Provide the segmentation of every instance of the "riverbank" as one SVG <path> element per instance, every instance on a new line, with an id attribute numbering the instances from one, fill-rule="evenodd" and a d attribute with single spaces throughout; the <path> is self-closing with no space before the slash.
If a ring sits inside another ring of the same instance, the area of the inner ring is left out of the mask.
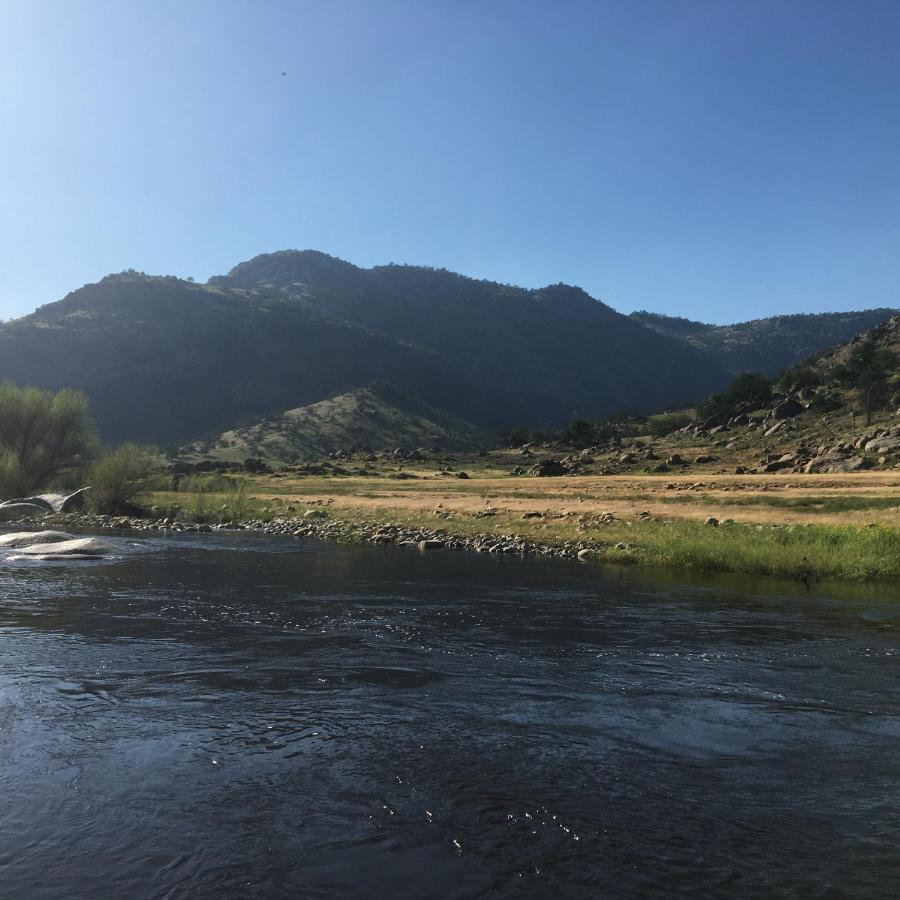
<path id="1" fill-rule="evenodd" d="M 236 482 L 241 489 L 223 490 L 222 479 L 192 480 L 189 493 L 159 492 L 152 499 L 158 511 L 212 524 L 228 520 L 290 521 L 288 528 L 342 540 L 410 544 L 442 540 L 447 547 L 497 553 L 532 553 L 622 565 L 639 565 L 707 573 L 739 573 L 790 578 L 865 581 L 900 579 L 900 471 L 863 472 L 796 476 L 723 474 L 708 467 L 690 474 L 538 477 L 516 476 L 512 456 L 499 452 L 486 455 L 415 460 L 379 458 L 354 471 L 346 461 L 324 461 L 301 471 L 289 469 Z"/>
<path id="2" fill-rule="evenodd" d="M 367 543 L 403 546 L 422 552 L 474 552 L 513 555 L 534 555 L 592 564 L 637 565 L 703 573 L 734 573 L 787 578 L 808 582 L 823 580 L 869 581 L 900 580 L 900 529 L 889 525 L 758 525 L 725 521 L 660 520 L 646 513 L 625 521 L 611 514 L 598 517 L 564 515 L 554 519 L 536 515 L 515 519 L 489 506 L 476 519 L 450 518 L 442 511 L 413 515 L 396 508 L 353 509 L 323 503 L 286 515 L 271 512 L 223 522 L 198 521 L 174 514 L 144 518 L 104 516 L 87 513 L 49 515 L 39 521 L 10 523 L 11 529 L 25 526 L 89 531 L 122 530 L 171 533 L 255 532 L 285 537 L 308 538 L 345 543 Z"/>

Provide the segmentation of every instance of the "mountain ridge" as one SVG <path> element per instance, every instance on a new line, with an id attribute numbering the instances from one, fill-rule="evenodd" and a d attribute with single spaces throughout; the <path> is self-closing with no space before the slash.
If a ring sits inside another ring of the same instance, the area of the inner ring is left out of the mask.
<path id="1" fill-rule="evenodd" d="M 243 421 L 276 415 L 350 392 L 385 378 L 450 417 L 490 429 L 520 422 L 557 423 L 579 416 L 596 418 L 624 408 L 649 409 L 684 402 L 715 390 L 728 375 L 700 352 L 642 326 L 576 288 L 560 284 L 530 290 L 423 267 L 387 266 L 365 269 L 319 252 L 285 251 L 257 256 L 205 284 L 129 271 L 105 277 L 0 328 L 0 378 L 47 388 L 74 387 L 87 392 L 104 439 L 126 438 L 172 445 L 220 433 Z"/>
<path id="2" fill-rule="evenodd" d="M 203 283 L 127 270 L 83 286 L 21 318 L 0 325 L 0 378 L 50 389 L 73 386 L 87 393 L 104 439 L 129 439 L 177 446 L 353 394 L 380 380 L 399 385 L 406 399 L 387 417 L 395 420 L 469 423 L 475 433 L 514 425 L 559 425 L 574 418 L 597 419 L 622 411 L 653 412 L 693 402 L 725 386 L 737 359 L 754 355 L 799 362 L 812 342 L 883 315 L 887 310 L 757 320 L 732 326 L 714 326 L 645 313 L 624 315 L 575 286 L 559 283 L 531 289 L 474 278 L 438 268 L 392 264 L 365 268 L 318 251 L 283 251 L 258 255 Z M 431 419 L 413 407 L 418 402 L 435 412 Z M 354 432 L 342 400 L 344 428 Z"/>
<path id="3" fill-rule="evenodd" d="M 754 319 L 727 325 L 717 325 L 642 310 L 631 313 L 630 317 L 650 328 L 702 350 L 734 374 L 753 371 L 771 375 L 835 346 L 845 343 L 858 334 L 868 331 L 900 313 L 900 309 L 880 307 L 853 311 L 781 315 Z"/>

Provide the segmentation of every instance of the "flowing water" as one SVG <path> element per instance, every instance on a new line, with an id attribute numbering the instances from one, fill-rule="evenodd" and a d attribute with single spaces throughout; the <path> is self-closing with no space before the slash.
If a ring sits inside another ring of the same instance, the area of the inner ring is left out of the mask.
<path id="1" fill-rule="evenodd" d="M 0 567 L 0 895 L 4 898 L 443 897 L 896 897 L 900 872 L 900 598 L 891 586 L 851 594 L 748 581 L 690 582 L 570 563 L 247 537 L 117 538 L 131 552 L 111 562 Z"/>

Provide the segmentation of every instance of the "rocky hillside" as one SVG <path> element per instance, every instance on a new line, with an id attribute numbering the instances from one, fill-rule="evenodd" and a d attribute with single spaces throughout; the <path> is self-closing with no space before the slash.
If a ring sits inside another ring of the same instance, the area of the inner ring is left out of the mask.
<path id="1" fill-rule="evenodd" d="M 517 451 L 514 474 L 539 476 L 657 474 L 823 474 L 900 468 L 900 315 L 802 365 L 786 370 L 771 388 L 764 378 L 757 399 L 718 394 L 690 410 L 649 417 L 630 417 L 585 428 L 579 435 L 563 435 L 554 443 L 531 443 Z"/>
<path id="2" fill-rule="evenodd" d="M 787 370 L 776 384 L 771 397 L 765 400 L 750 400 L 702 405 L 716 411 L 710 419 L 699 419 L 667 436 L 672 447 L 682 444 L 715 461 L 742 459 L 736 473 L 831 473 L 900 466 L 900 316 L 896 316 L 837 348 L 826 351 L 806 364 Z"/>
<path id="3" fill-rule="evenodd" d="M 596 418 L 626 407 L 646 411 L 687 402 L 725 384 L 728 374 L 699 350 L 647 328 L 570 286 L 527 290 L 426 268 L 390 266 L 363 269 L 320 253 L 293 251 L 261 256 L 204 285 L 128 271 L 85 286 L 23 318 L 0 325 L 0 378 L 47 388 L 74 387 L 87 392 L 103 436 L 111 441 L 127 438 L 169 445 L 215 436 L 242 423 L 275 416 L 353 392 L 383 378 L 449 420 L 489 429 L 516 423 L 561 423 L 577 416 Z"/>
<path id="4" fill-rule="evenodd" d="M 721 365 L 733 373 L 756 372 L 772 375 L 836 345 L 842 344 L 886 321 L 900 311 L 896 309 L 881 308 L 854 312 L 780 316 L 720 326 L 641 311 L 630 314 L 633 319 L 658 332 L 680 340 L 707 353 Z"/>

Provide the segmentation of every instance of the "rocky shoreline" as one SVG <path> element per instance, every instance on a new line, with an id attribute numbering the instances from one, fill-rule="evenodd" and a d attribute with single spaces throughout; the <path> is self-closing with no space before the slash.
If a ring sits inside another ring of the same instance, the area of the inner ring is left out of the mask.
<path id="1" fill-rule="evenodd" d="M 277 536 L 309 537 L 332 542 L 406 546 L 424 551 L 441 550 L 540 556 L 564 559 L 584 560 L 597 557 L 612 547 L 623 552 L 632 549 L 622 542 L 613 545 L 590 541 L 540 542 L 514 534 L 495 534 L 455 535 L 444 529 L 433 529 L 392 523 L 346 522 L 332 519 L 301 516 L 268 520 L 257 519 L 213 525 L 170 518 L 151 519 L 129 516 L 114 516 L 85 513 L 57 513 L 34 519 L 30 518 L 3 524 L 17 529 L 30 528 L 55 528 L 82 531 L 127 531 L 171 534 L 186 533 L 234 533 L 247 532 Z"/>

